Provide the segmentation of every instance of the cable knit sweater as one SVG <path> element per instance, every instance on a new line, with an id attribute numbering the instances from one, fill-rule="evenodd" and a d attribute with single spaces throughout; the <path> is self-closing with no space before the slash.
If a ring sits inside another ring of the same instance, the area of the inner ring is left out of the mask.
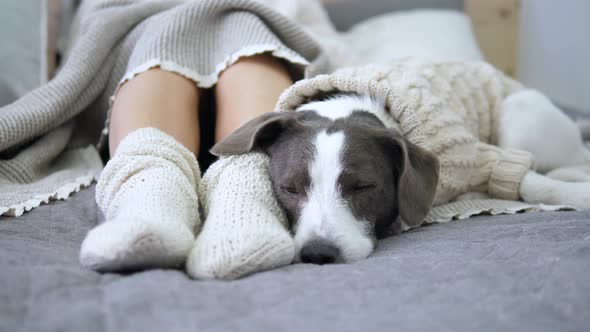
<path id="1" fill-rule="evenodd" d="M 532 166 L 532 156 L 527 152 L 496 147 L 497 135 L 496 128 L 502 100 L 508 95 L 522 89 L 521 85 L 485 63 L 424 63 L 408 60 L 389 66 L 369 66 L 341 69 L 330 75 L 320 75 L 312 79 L 300 81 L 284 92 L 276 108 L 280 111 L 289 111 L 325 92 L 351 92 L 367 94 L 382 101 L 394 120 L 398 123 L 404 136 L 414 143 L 436 154 L 441 162 L 440 177 L 435 198 L 435 205 L 446 203 L 461 194 L 470 191 L 486 192 L 496 199 L 519 200 L 519 185 L 525 174 Z"/>

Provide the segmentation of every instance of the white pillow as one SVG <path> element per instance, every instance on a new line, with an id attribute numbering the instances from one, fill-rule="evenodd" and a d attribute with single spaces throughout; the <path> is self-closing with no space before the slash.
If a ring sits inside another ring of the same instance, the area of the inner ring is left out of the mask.
<path id="1" fill-rule="evenodd" d="M 415 10 L 411 11 L 395 12 L 374 17 L 359 23 L 352 27 L 344 36 L 347 43 L 351 47 L 355 57 L 354 64 L 358 65 L 369 63 L 390 63 L 401 58 L 412 57 L 430 61 L 484 60 L 483 55 L 478 46 L 471 27 L 470 19 L 461 12 L 450 10 Z"/>

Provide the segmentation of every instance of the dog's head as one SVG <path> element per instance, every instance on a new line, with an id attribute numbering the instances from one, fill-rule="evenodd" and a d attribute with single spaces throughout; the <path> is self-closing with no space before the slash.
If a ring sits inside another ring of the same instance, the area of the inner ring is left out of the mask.
<path id="1" fill-rule="evenodd" d="M 258 150 L 267 153 L 270 158 L 270 173 L 276 197 L 286 213 L 294 234 L 298 258 L 304 262 L 316 263 L 349 262 L 365 258 L 373 251 L 377 238 L 385 237 L 399 215 L 409 226 L 419 224 L 429 211 L 433 201 L 438 180 L 438 160 L 433 154 L 409 142 L 395 129 L 386 128 L 377 115 L 384 111 L 382 106 L 368 98 L 344 96 L 337 98 L 305 104 L 295 112 L 269 113 L 250 121 L 215 146 L 211 151 L 214 155 L 232 155 Z"/>

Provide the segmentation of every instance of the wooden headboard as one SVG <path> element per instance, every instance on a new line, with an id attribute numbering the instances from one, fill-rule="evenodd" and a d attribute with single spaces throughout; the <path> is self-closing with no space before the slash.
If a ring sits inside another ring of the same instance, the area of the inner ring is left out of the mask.
<path id="1" fill-rule="evenodd" d="M 467 15 L 471 18 L 473 26 L 479 45 L 488 61 L 511 76 L 515 76 L 517 72 L 520 0 L 464 0 L 464 9 Z"/>

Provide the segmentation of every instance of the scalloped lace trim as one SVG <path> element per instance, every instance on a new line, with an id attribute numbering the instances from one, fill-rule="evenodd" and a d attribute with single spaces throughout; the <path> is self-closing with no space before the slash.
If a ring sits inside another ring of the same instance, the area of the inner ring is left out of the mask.
<path id="1" fill-rule="evenodd" d="M 149 60 L 126 73 L 119 83 L 119 87 L 124 83 L 141 73 L 146 71 L 154 67 L 159 66 L 165 70 L 172 71 L 184 76 L 196 82 L 199 87 L 204 88 L 210 88 L 218 81 L 219 74 L 241 58 L 263 53 L 270 52 L 272 56 L 283 59 L 295 64 L 304 65 L 309 65 L 309 62 L 295 53 L 291 53 L 272 44 L 259 44 L 255 45 L 251 45 L 229 55 L 217 65 L 213 73 L 206 75 L 201 74 L 189 68 L 179 65 L 175 62 L 171 61 L 163 61 L 159 59 L 153 59 Z"/>
<path id="2" fill-rule="evenodd" d="M 87 187 L 97 180 L 98 175 L 93 172 L 86 175 L 78 177 L 73 181 L 65 184 L 61 186 L 56 190 L 54 192 L 42 194 L 38 194 L 24 202 L 19 203 L 8 206 L 9 207 L 0 206 L 0 216 L 20 217 L 24 213 L 30 211 L 35 208 L 55 200 L 65 200 L 73 193 L 78 192 L 82 189 Z"/>

